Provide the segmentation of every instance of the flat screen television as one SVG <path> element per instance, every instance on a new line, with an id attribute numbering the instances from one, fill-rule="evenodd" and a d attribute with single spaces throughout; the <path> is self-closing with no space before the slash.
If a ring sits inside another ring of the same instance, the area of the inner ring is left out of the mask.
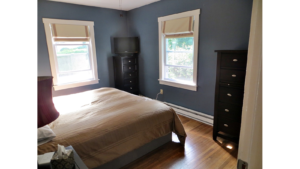
<path id="1" fill-rule="evenodd" d="M 117 54 L 122 54 L 131 53 L 131 54 L 135 53 L 139 53 L 139 38 L 137 37 L 118 37 L 114 38 L 114 50 L 113 52 Z"/>

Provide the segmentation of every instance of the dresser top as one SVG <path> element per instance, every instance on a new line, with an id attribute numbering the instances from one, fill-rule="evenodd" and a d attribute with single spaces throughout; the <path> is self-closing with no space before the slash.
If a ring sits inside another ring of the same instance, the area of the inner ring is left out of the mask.
<path id="1" fill-rule="evenodd" d="M 134 57 L 139 57 L 136 55 L 114 55 L 113 57 L 123 58 Z"/>
<path id="2" fill-rule="evenodd" d="M 229 53 L 246 53 L 249 51 L 247 50 L 215 50 L 215 52 Z"/>

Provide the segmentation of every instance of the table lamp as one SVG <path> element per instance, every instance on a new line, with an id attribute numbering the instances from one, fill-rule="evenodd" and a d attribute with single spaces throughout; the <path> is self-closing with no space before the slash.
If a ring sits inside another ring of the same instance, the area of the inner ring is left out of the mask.
<path id="1" fill-rule="evenodd" d="M 55 108 L 52 99 L 52 77 L 50 76 L 44 76 L 40 77 L 37 77 L 37 120 L 36 125 L 37 123 L 37 128 L 42 127 L 50 123 L 55 120 L 56 120 L 59 115 L 58 111 Z"/>
<path id="2" fill-rule="evenodd" d="M 48 76 L 41 76 L 39 77 L 38 78 L 38 128 L 42 127 L 50 123 L 58 118 L 59 114 L 59 113 L 54 106 L 52 98 L 52 78 L 54 77 Z"/>

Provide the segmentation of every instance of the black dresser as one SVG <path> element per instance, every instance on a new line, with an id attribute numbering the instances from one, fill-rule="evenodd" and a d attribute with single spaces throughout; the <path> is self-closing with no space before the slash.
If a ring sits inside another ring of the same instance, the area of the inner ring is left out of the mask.
<path id="1" fill-rule="evenodd" d="M 115 87 L 118 89 L 134 94 L 139 94 L 139 88 L 138 61 L 138 56 L 134 55 L 127 55 L 125 56 L 114 56 L 113 59 L 114 69 L 114 73 Z"/>
<path id="2" fill-rule="evenodd" d="M 241 117 L 243 101 L 244 89 L 245 76 L 246 72 L 247 56 L 247 50 L 216 50 L 217 54 L 217 70 L 216 81 L 215 94 L 214 117 L 213 134 L 213 138 L 215 141 L 217 137 L 221 137 L 230 141 L 237 143 L 239 142 L 239 138 L 241 122 Z"/>

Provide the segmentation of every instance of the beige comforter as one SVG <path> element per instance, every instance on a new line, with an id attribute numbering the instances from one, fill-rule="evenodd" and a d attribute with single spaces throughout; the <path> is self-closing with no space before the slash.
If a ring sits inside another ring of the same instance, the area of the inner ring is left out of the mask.
<path id="1" fill-rule="evenodd" d="M 172 131 L 178 135 L 180 142 L 184 145 L 186 134 L 180 120 L 172 108 L 160 102 L 143 97 L 134 95 L 112 88 L 101 88 L 94 90 L 77 94 L 75 97 L 85 99 L 89 96 L 90 105 L 86 105 L 78 109 L 66 114 L 61 113 L 58 119 L 53 122 L 49 125 L 56 134 L 56 138 L 52 141 L 38 147 L 38 153 L 41 154 L 48 152 L 55 151 L 58 144 L 66 146 L 72 145 L 86 165 L 90 168 L 94 168 L 112 160 L 135 149 L 136 149 L 153 140 L 166 135 Z M 75 95 L 63 96 L 65 99 Z"/>

